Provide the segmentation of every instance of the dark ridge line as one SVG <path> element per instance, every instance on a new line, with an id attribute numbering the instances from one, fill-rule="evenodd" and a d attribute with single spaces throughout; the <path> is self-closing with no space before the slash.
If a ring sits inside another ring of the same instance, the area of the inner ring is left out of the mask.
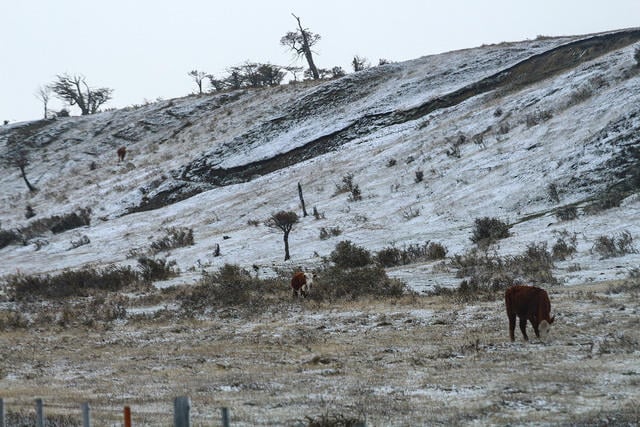
<path id="1" fill-rule="evenodd" d="M 202 161 L 199 166 L 193 162 L 182 169 L 173 173 L 174 179 L 183 183 L 208 184 L 214 187 L 230 185 L 249 181 L 258 176 L 262 176 L 332 151 L 352 140 L 372 133 L 381 128 L 397 125 L 416 120 L 440 109 L 453 107 L 475 96 L 497 89 L 512 91 L 542 81 L 578 65 L 629 45 L 640 40 L 640 29 L 631 29 L 579 39 L 531 56 L 501 71 L 449 93 L 431 100 L 411 109 L 364 115 L 345 127 L 310 141 L 285 153 L 281 153 L 273 157 L 229 168 L 212 168 Z M 168 204 L 183 200 L 195 195 L 193 190 L 180 194 L 182 185 L 177 185 L 168 202 L 166 192 L 157 196 Z M 162 205 L 162 200 L 145 199 L 141 205 L 130 209 L 128 213 L 154 209 Z"/>
<path id="2" fill-rule="evenodd" d="M 229 168 L 211 168 L 206 165 L 196 168 L 186 168 L 178 179 L 192 181 L 187 175 L 195 175 L 201 177 L 203 182 L 221 186 L 250 181 L 253 177 L 265 175 L 294 164 L 329 152 L 354 139 L 372 133 L 381 128 L 401 124 L 421 118 L 437 110 L 455 106 L 472 97 L 497 89 L 514 90 L 546 79 L 586 61 L 592 60 L 609 52 L 623 47 L 640 39 L 640 29 L 596 36 L 571 42 L 532 56 L 514 65 L 481 80 L 407 110 L 365 115 L 344 128 L 322 136 L 303 145 L 273 157 Z M 575 48 L 583 51 L 576 55 Z M 552 64 L 547 64 L 551 58 L 555 60 Z M 552 58 L 559 54 L 561 58 Z M 535 69 L 535 73 L 527 72 Z"/>

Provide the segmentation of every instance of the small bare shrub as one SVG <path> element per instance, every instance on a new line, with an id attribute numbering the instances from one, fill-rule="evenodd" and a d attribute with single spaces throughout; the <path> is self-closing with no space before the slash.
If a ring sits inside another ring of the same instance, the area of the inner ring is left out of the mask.
<path id="1" fill-rule="evenodd" d="M 471 241 L 479 246 L 487 246 L 500 239 L 506 238 L 510 236 L 510 231 L 509 233 L 510 225 L 496 218 L 485 217 L 475 219 L 474 228 L 472 234 Z"/>
<path id="2" fill-rule="evenodd" d="M 396 159 L 392 158 L 390 158 L 387 163 L 387 167 L 392 167 L 396 165 L 397 163 Z"/>
<path id="3" fill-rule="evenodd" d="M 525 121 L 527 127 L 532 127 L 537 125 L 543 122 L 550 120 L 553 116 L 552 112 L 549 110 L 536 110 L 535 112 L 531 113 L 526 116 Z"/>
<path id="4" fill-rule="evenodd" d="M 15 242 L 18 242 L 22 240 L 21 234 L 17 231 L 0 229 L 0 249 L 5 247 Z"/>
<path id="5" fill-rule="evenodd" d="M 610 237 L 602 235 L 597 238 L 591 250 L 592 253 L 598 253 L 601 257 L 601 259 L 622 256 L 626 254 L 635 253 L 636 251 L 633 245 L 633 239 L 630 233 L 626 230 L 617 235 Z"/>
<path id="6" fill-rule="evenodd" d="M 574 206 L 566 206 L 556 210 L 556 216 L 559 220 L 564 221 L 568 221 L 576 219 L 578 216 L 578 212 L 576 207 Z"/>
<path id="7" fill-rule="evenodd" d="M 561 234 L 552 248 L 552 256 L 553 260 L 563 261 L 569 258 L 574 255 L 577 251 L 576 245 L 577 243 L 577 238 L 575 232 L 572 236 L 567 232 Z"/>
<path id="8" fill-rule="evenodd" d="M 559 203 L 560 201 L 559 195 L 556 184 L 552 183 L 547 186 L 547 194 L 550 200 L 555 203 Z"/>
<path id="9" fill-rule="evenodd" d="M 175 267 L 177 262 L 173 261 L 168 262 L 166 259 L 157 259 L 146 257 L 140 257 L 138 260 L 138 270 L 140 271 L 140 275 L 143 280 L 147 282 L 151 282 L 159 280 L 165 280 L 176 276 L 178 273 Z"/>
<path id="10" fill-rule="evenodd" d="M 77 248 L 84 245 L 90 244 L 90 240 L 87 235 L 83 235 L 77 240 L 71 240 L 71 244 L 73 249 Z"/>
<path id="11" fill-rule="evenodd" d="M 402 217 L 407 221 L 417 217 L 420 215 L 420 210 L 421 209 L 417 208 L 410 207 L 405 209 L 402 212 Z"/>
<path id="12" fill-rule="evenodd" d="M 259 220 L 253 219 L 249 219 L 247 222 L 248 225 L 251 226 L 257 227 L 263 223 Z"/>
<path id="13" fill-rule="evenodd" d="M 422 170 L 419 170 L 415 171 L 415 177 L 414 179 L 415 183 L 419 183 L 423 181 L 424 177 L 424 173 Z"/>
<path id="14" fill-rule="evenodd" d="M 440 243 L 428 241 L 422 245 L 416 244 L 411 244 L 401 249 L 392 246 L 383 249 L 376 254 L 375 258 L 378 263 L 385 267 L 389 267 L 409 264 L 417 262 L 438 260 L 446 258 L 447 248 Z"/>
<path id="15" fill-rule="evenodd" d="M 150 252 L 154 254 L 171 249 L 181 247 L 190 246 L 194 244 L 193 229 L 182 227 L 172 227 L 167 229 L 166 230 L 166 235 L 162 238 L 151 243 L 150 248 Z"/>
<path id="16" fill-rule="evenodd" d="M 320 238 L 321 240 L 325 240 L 331 237 L 339 236 L 342 232 L 342 230 L 338 227 L 329 227 L 328 229 L 324 227 L 323 226 L 320 230 Z"/>
<path id="17" fill-rule="evenodd" d="M 36 214 L 32 206 L 31 205 L 27 205 L 26 207 L 25 214 L 25 218 L 28 219 L 32 218 L 32 217 L 36 216 Z"/>

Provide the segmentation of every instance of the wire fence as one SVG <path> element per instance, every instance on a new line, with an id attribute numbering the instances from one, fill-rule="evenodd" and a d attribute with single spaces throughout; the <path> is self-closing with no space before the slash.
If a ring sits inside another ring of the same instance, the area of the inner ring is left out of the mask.
<path id="1" fill-rule="evenodd" d="M 98 425 L 107 425 L 107 419 L 109 425 L 120 425 L 126 427 L 132 427 L 133 414 L 130 406 L 124 406 L 121 412 L 111 407 L 92 407 L 87 401 L 76 406 L 57 404 L 45 404 L 43 399 L 37 397 L 31 405 L 16 401 L 9 402 L 0 397 L 0 427 L 11 427 L 17 425 L 34 425 L 38 427 L 78 426 L 91 427 L 95 413 L 101 421 Z M 174 399 L 173 412 L 173 427 L 191 427 L 191 399 L 187 396 L 179 396 Z M 228 408 L 220 408 L 220 422 L 223 427 L 230 427 L 230 412 Z M 47 415 L 46 413 L 50 408 L 55 415 Z M 144 419 L 144 414 L 139 415 Z M 167 413 L 167 418 L 171 417 Z"/>

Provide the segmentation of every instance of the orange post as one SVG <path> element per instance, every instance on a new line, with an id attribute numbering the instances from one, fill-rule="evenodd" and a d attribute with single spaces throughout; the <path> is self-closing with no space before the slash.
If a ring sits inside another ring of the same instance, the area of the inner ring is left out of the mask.
<path id="1" fill-rule="evenodd" d="M 131 427 L 132 423 L 131 422 L 131 410 L 129 406 L 125 406 L 124 409 L 124 427 Z"/>

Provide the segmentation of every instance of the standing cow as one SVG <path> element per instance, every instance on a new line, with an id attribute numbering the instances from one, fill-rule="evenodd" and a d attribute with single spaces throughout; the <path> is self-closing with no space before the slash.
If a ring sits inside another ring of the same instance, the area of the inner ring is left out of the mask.
<path id="1" fill-rule="evenodd" d="M 528 319 L 533 327 L 536 337 L 545 339 L 548 334 L 551 325 L 556 316 L 550 317 L 550 311 L 551 307 L 547 292 L 543 289 L 537 287 L 516 285 L 507 289 L 505 293 L 505 299 L 506 309 L 509 320 L 509 330 L 511 342 L 515 340 L 514 334 L 517 316 L 519 319 L 519 326 L 525 340 L 528 340 L 526 329 L 526 323 Z"/>
<path id="2" fill-rule="evenodd" d="M 119 161 L 118 159 L 118 161 L 119 163 L 123 161 L 125 157 L 126 153 L 126 148 L 127 147 L 123 146 L 119 148 L 118 147 L 117 153 Z"/>
<path id="3" fill-rule="evenodd" d="M 306 298 L 310 291 L 313 283 L 313 281 L 316 276 L 314 273 L 296 272 L 293 276 L 291 280 L 291 289 L 292 287 L 294 297 L 299 297 L 301 296 Z"/>

